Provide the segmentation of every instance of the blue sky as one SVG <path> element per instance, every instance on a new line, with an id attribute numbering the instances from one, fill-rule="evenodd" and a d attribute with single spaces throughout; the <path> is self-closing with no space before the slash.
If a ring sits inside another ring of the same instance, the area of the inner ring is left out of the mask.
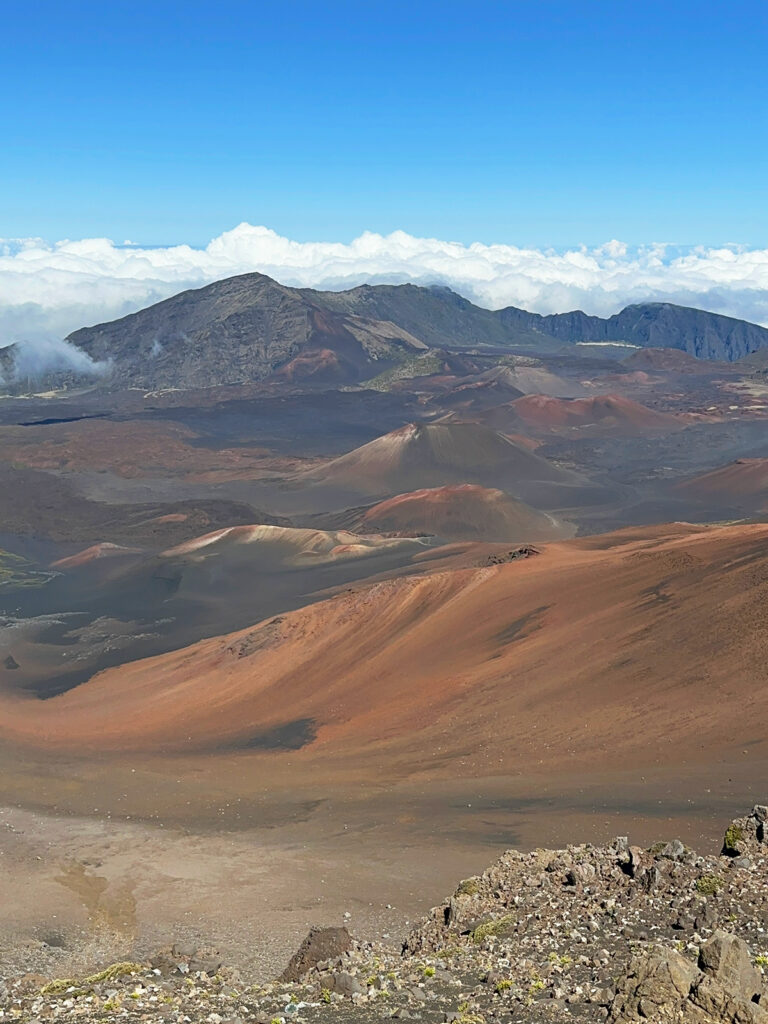
<path id="1" fill-rule="evenodd" d="M 768 5 L 764 0 L 724 3 L 527 0 L 508 2 L 226 2 L 6 2 L 0 41 L 0 236 L 55 239 L 102 236 L 149 245 L 201 244 L 242 221 L 265 225 L 292 239 L 349 241 L 366 229 L 386 234 L 398 228 L 422 237 L 558 247 L 605 242 L 768 245 Z"/>

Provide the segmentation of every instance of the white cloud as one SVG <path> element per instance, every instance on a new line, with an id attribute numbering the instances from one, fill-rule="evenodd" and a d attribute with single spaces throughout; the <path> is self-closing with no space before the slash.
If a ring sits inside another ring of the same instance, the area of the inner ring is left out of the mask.
<path id="1" fill-rule="evenodd" d="M 266 228 L 242 224 L 211 241 L 203 250 L 184 245 L 162 248 L 117 245 L 105 238 L 47 243 L 39 239 L 0 240 L 0 346 L 16 341 L 60 338 L 76 328 L 121 316 L 179 291 L 232 275 L 258 270 L 286 284 L 338 289 L 366 282 L 444 283 L 481 305 L 494 308 L 512 304 L 543 313 L 580 309 L 606 316 L 633 302 L 663 299 L 696 306 L 768 324 L 768 251 L 737 247 L 697 248 L 681 252 L 670 246 L 656 245 L 633 249 L 615 240 L 592 249 L 580 248 L 564 252 L 524 249 L 509 245 L 462 244 L 414 237 L 399 231 L 385 237 L 367 232 L 350 243 L 296 243 Z"/>
<path id="2" fill-rule="evenodd" d="M 47 373 L 73 373 L 97 376 L 107 372 L 110 363 L 104 362 L 97 362 L 75 346 L 63 340 L 50 337 L 39 337 L 31 340 L 26 338 L 14 344 L 13 363 L 8 376 L 15 380 L 38 379 Z"/>

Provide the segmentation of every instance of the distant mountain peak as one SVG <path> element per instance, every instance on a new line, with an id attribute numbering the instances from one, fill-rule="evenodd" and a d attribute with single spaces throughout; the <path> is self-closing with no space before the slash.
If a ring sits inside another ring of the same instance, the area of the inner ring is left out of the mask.
<path id="1" fill-rule="evenodd" d="M 641 347 L 676 349 L 701 358 L 734 361 L 768 345 L 768 329 L 721 315 L 664 302 L 637 303 L 606 319 L 578 311 L 544 316 L 514 307 L 493 311 L 479 307 L 444 284 L 361 285 L 345 291 L 321 291 L 288 287 L 257 271 L 189 290 L 113 322 L 76 331 L 67 339 L 97 362 L 110 362 L 114 384 L 153 387 L 197 387 L 267 379 L 286 368 L 282 375 L 325 383 L 352 383 L 367 380 L 399 364 L 415 349 L 464 349 L 490 347 L 530 353 L 557 352 L 574 342 L 625 342 Z"/>

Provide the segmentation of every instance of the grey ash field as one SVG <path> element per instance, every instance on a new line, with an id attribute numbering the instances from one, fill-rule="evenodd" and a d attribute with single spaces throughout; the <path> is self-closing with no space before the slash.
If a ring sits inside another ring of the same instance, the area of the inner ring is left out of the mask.
<path id="1" fill-rule="evenodd" d="M 261 275 L 245 275 L 177 296 L 121 320 L 76 331 L 69 340 L 99 364 L 95 377 L 53 370 L 38 381 L 13 380 L 14 348 L 0 350 L 6 386 L 0 401 L 0 968 L 5 1019 L 318 1019 L 531 1020 L 761 1020 L 762 973 L 765 883 L 762 828 L 768 717 L 765 646 L 768 575 L 768 329 L 668 303 L 637 305 L 609 318 L 483 310 L 445 289 L 376 285 L 335 293 L 287 288 Z M 355 942 L 292 987 L 273 982 L 311 925 L 349 926 Z M 722 822 L 755 803 L 759 810 L 739 825 L 746 848 L 719 854 Z M 414 924 L 465 876 L 476 876 L 425 922 Z M 54 975 L 74 982 L 45 988 Z"/>

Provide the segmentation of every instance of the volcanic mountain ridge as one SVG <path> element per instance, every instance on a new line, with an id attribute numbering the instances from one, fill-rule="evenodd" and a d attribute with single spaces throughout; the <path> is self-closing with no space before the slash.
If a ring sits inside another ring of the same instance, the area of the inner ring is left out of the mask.
<path id="1" fill-rule="evenodd" d="M 412 285 L 366 285 L 343 292 L 324 292 L 286 287 L 261 274 L 246 274 L 190 290 L 115 321 L 76 331 L 66 339 L 98 363 L 109 367 L 108 383 L 124 386 L 190 388 L 265 379 L 276 373 L 290 381 L 351 382 L 366 380 L 425 349 L 488 346 L 535 353 L 557 352 L 575 342 L 611 342 L 678 349 L 703 358 L 735 360 L 768 345 L 768 328 L 699 310 L 661 303 L 632 306 L 605 320 L 578 312 L 541 316 L 513 307 L 495 311 L 480 308 L 446 288 L 425 288 Z"/>

